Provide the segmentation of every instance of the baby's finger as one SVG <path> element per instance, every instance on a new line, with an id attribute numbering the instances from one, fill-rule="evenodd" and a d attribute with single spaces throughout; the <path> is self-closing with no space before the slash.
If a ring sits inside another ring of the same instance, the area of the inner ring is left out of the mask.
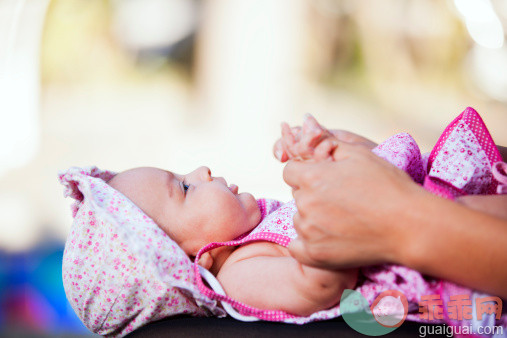
<path id="1" fill-rule="evenodd" d="M 282 156 L 280 161 L 283 163 L 287 162 L 289 159 L 289 157 L 285 151 L 284 153 L 283 151 Z"/>
<path id="2" fill-rule="evenodd" d="M 304 135 L 305 141 L 308 147 L 314 148 L 326 138 L 330 135 L 325 131 L 327 130 L 321 129 L 312 129 L 309 133 Z"/>
<path id="3" fill-rule="evenodd" d="M 292 133 L 291 129 L 287 123 L 283 122 L 281 125 L 282 133 L 282 144 L 284 152 L 287 154 L 288 158 L 292 158 L 295 156 L 294 152 L 295 138 L 293 134 Z"/>
<path id="4" fill-rule="evenodd" d="M 287 161 L 288 157 L 283 148 L 282 141 L 282 139 L 278 139 L 275 143 L 273 149 L 273 153 L 276 159 L 283 163 L 283 162 Z"/>
<path id="5" fill-rule="evenodd" d="M 322 137 L 322 130 L 312 130 L 304 134 L 303 135 L 301 140 L 296 146 L 296 150 L 298 154 L 301 158 L 306 159 L 312 158 L 314 151 L 315 146 L 319 143 Z"/>
<path id="6" fill-rule="evenodd" d="M 334 150 L 338 147 L 338 143 L 336 139 L 332 138 L 327 138 L 317 145 L 317 146 L 314 151 L 314 159 L 318 161 L 323 160 L 329 159 L 333 160 L 333 154 Z"/>
<path id="7" fill-rule="evenodd" d="M 302 127 L 300 126 L 294 126 L 296 127 L 291 127 L 291 131 L 294 137 L 296 143 L 297 142 L 301 139 L 302 130 Z"/>
<path id="8" fill-rule="evenodd" d="M 311 114 L 307 113 L 308 114 L 305 114 L 303 125 L 303 133 L 312 131 L 325 130 L 317 121 Z"/>
<path id="9" fill-rule="evenodd" d="M 333 135 L 329 130 L 321 126 L 314 117 L 310 114 L 306 114 L 304 123 L 303 128 L 303 135 L 307 134 L 312 136 L 313 138 L 311 141 L 310 145 L 315 147 L 321 140 L 327 137 L 332 137 Z"/>

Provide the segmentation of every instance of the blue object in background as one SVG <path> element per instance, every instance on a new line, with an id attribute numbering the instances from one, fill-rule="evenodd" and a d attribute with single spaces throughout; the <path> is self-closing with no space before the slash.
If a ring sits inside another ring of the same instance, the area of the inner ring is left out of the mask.
<path id="1" fill-rule="evenodd" d="M 46 243 L 26 252 L 11 254 L 0 251 L 0 336 L 10 332 L 47 335 L 61 335 L 65 334 L 80 335 L 92 335 L 81 322 L 66 299 L 62 279 L 62 272 L 63 244 L 54 242 Z"/>

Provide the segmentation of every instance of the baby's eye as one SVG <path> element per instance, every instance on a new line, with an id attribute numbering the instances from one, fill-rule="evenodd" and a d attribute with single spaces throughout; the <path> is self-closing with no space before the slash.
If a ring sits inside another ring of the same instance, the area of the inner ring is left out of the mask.
<path id="1" fill-rule="evenodd" d="M 189 185 L 184 182 L 182 182 L 183 187 L 185 194 L 186 192 L 189 188 Z"/>

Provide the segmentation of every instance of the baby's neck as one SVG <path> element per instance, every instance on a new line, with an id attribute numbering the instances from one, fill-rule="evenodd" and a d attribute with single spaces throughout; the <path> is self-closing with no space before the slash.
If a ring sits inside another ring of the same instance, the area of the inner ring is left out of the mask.
<path id="1" fill-rule="evenodd" d="M 213 259 L 213 263 L 210 269 L 210 272 L 215 276 L 216 276 L 226 261 L 232 253 L 237 247 L 238 246 L 223 246 L 210 251 L 210 254 Z"/>

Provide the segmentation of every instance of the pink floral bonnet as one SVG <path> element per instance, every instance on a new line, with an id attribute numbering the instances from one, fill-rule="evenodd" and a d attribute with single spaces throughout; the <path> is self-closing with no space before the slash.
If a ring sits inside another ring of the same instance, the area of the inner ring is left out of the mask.
<path id="1" fill-rule="evenodd" d="M 216 302 L 201 294 L 196 285 L 192 262 L 182 249 L 144 213 L 126 197 L 105 183 L 116 174 L 96 167 L 81 168 L 73 167 L 59 174 L 59 180 L 65 187 L 64 195 L 75 199 L 72 209 L 74 220 L 66 242 L 63 260 L 63 281 L 67 298 L 76 313 L 89 330 L 100 335 L 122 336 L 149 322 L 180 314 L 225 316 L 225 312 L 217 306 Z"/>

